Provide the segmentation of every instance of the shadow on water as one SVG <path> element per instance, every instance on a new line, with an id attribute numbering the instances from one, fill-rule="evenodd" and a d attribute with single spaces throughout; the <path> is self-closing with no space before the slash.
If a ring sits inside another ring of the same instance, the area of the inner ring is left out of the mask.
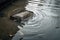
<path id="1" fill-rule="evenodd" d="M 18 24 L 15 22 L 9 19 L 12 14 L 13 14 L 15 9 L 19 9 L 20 10 L 24 9 L 25 3 L 26 0 L 14 0 L 10 1 L 12 0 L 7 0 L 7 1 L 1 4 L 0 5 L 1 5 L 0 8 L 1 12 L 0 10 L 0 40 L 11 40 L 14 35 L 19 29 L 17 27 Z"/>
<path id="2" fill-rule="evenodd" d="M 48 0 L 46 1 L 46 0 L 28 0 L 28 2 L 27 2 L 29 4 L 25 5 L 25 3 L 26 1 L 23 0 L 23 1 L 21 1 L 20 0 L 15 2 L 15 3 L 12 3 L 12 5 L 3 10 L 2 12 L 4 12 L 5 14 L 4 16 L 5 16 L 5 18 L 3 18 L 4 19 L 3 21 L 1 20 L 2 22 L 1 22 L 3 24 L 3 23 L 6 24 L 6 25 L 3 25 L 8 27 L 10 24 L 12 25 L 13 24 L 14 24 L 13 22 L 10 21 L 10 22 L 9 22 L 9 19 L 8 19 L 14 13 L 14 10 L 19 9 L 19 10 L 24 10 L 24 9 L 30 11 L 34 12 L 35 15 L 33 17 L 33 18 L 28 21 L 25 26 L 23 27 L 23 30 L 20 30 L 16 33 L 12 40 L 19 40 L 20 38 L 21 37 L 20 32 L 22 31 L 23 33 L 22 34 L 24 33 L 24 37 L 23 37 L 23 40 L 60 40 L 60 29 L 59 28 L 60 27 L 60 1 L 59 0 Z M 8 22 L 6 21 L 6 22 L 4 22 L 7 19 L 8 20 Z M 8 25 L 8 23 L 10 23 L 9 25 Z M 12 26 L 13 27 L 14 25 Z M 24 8 L 24 7 L 26 7 Z M 5 19 L 5 18 L 7 18 Z M 7 22 L 7 24 L 6 23 Z M 12 24 L 11 23 L 12 23 Z M 1 25 L 1 24 L 0 25 Z M 7 25 L 8 25 L 8 26 Z M 56 30 L 57 29 L 57 30 Z M 41 33 L 41 34 L 40 33 Z M 22 38 L 21 39 L 22 39 Z"/>
<path id="3" fill-rule="evenodd" d="M 20 33 L 18 33 L 22 31 L 24 34 L 23 40 L 60 40 L 60 34 L 59 30 L 60 32 L 59 26 L 60 28 L 60 20 L 59 22 L 60 18 L 60 0 L 28 0 L 28 3 L 25 8 L 26 8 L 26 10 L 34 12 L 35 15 L 34 15 L 32 19 L 27 22 L 23 28 L 23 30 L 21 30 L 18 32 L 17 33 L 15 37 L 14 36 L 13 40 L 20 40 L 18 39 L 22 36 L 21 35 L 19 36 Z M 57 30 L 56 31 L 56 29 L 57 29 Z M 41 33 L 43 34 L 40 34 Z"/>

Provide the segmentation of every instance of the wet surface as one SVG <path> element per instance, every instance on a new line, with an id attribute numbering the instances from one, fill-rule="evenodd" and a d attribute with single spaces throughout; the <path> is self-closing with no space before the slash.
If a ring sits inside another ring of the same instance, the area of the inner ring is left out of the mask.
<path id="1" fill-rule="evenodd" d="M 11 40 L 12 38 L 17 32 L 19 30 L 17 26 L 19 25 L 15 22 L 11 20 L 10 21 L 10 17 L 15 11 L 17 9 L 21 10 L 24 9 L 25 3 L 26 2 L 22 0 L 18 1 L 18 0 L 17 1 L 12 3 L 11 5 L 6 7 L 7 8 L 3 8 L 5 9 L 1 11 L 0 14 L 0 40 Z"/>
<path id="2" fill-rule="evenodd" d="M 15 8 L 19 8 L 17 9 L 22 8 L 23 9 L 25 6 L 25 11 L 26 10 L 34 12 L 35 15 L 34 15 L 32 19 L 31 19 L 27 22 L 25 24 L 22 29 L 18 31 L 15 35 L 12 40 L 18 40 L 23 37 L 23 39 L 21 40 L 60 40 L 60 7 L 59 9 L 60 5 L 60 1 L 58 0 L 46 0 L 48 1 L 44 0 L 28 0 L 27 4 L 28 3 L 26 6 L 25 5 L 23 1 L 21 5 L 19 0 L 18 2 L 16 2 L 18 3 L 13 6 L 11 7 L 13 8 L 8 8 L 8 10 L 4 10 L 5 13 L 11 13 L 13 12 L 10 10 L 14 10 Z M 21 6 L 24 5 L 23 7 Z M 14 4 L 14 3 L 13 2 L 13 4 Z M 57 4 L 58 4 L 58 5 L 57 6 Z M 9 15 L 10 15 L 11 14 L 9 14 Z M 7 15 L 6 14 L 6 16 L 7 16 Z M 8 17 L 9 17 L 9 16 L 8 15 Z M 19 27 L 19 26 L 18 25 L 18 27 Z"/>
<path id="3" fill-rule="evenodd" d="M 33 16 L 33 18 L 29 20 L 29 21 L 25 24 L 25 26 L 23 26 L 23 29 L 19 31 L 13 39 L 13 40 L 19 40 L 19 39 L 21 36 L 25 36 L 23 37 L 23 40 L 60 40 L 60 35 L 59 34 L 60 34 L 59 30 L 60 31 L 59 27 L 60 27 L 60 21 L 59 20 L 60 20 L 60 13 L 59 13 L 60 8 L 58 8 L 60 4 L 58 3 L 59 0 L 56 1 L 56 0 L 48 0 L 46 1 L 46 0 L 28 0 L 28 3 L 25 8 L 26 8 L 26 10 L 34 12 L 35 15 Z M 24 35 L 20 35 L 20 36 L 18 35 L 18 33 L 20 34 L 19 32 L 22 32 Z M 56 4 L 59 4 L 59 5 Z M 55 6 L 58 6 L 58 7 Z M 57 3 L 55 4 L 55 3 Z M 18 35 L 18 36 L 17 35 Z M 19 38 L 18 37 L 19 37 Z"/>

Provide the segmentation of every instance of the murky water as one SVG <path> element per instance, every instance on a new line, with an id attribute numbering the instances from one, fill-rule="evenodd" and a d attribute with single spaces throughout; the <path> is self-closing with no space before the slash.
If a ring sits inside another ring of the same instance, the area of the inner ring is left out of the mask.
<path id="1" fill-rule="evenodd" d="M 23 29 L 20 30 L 16 33 L 15 38 L 14 36 L 12 40 L 19 40 L 22 36 L 23 38 L 23 40 L 60 40 L 60 0 L 28 0 L 28 3 L 25 8 L 26 8 L 26 10 L 34 12 L 34 14 L 33 18 L 29 20 L 23 28 Z"/>

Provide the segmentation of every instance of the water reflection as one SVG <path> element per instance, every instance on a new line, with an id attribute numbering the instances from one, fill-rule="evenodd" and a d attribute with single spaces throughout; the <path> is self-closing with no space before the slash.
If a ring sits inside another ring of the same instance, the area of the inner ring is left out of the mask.
<path id="1" fill-rule="evenodd" d="M 56 30 L 55 28 L 60 26 L 60 20 L 59 22 L 60 18 L 59 19 L 60 15 L 60 12 L 59 14 L 60 10 L 60 1 L 58 0 L 28 0 L 28 3 L 25 8 L 26 8 L 26 10 L 34 12 L 35 15 L 34 15 L 32 19 L 31 19 L 26 23 L 24 24 L 26 24 L 23 28 L 23 29 L 19 31 L 20 32 L 17 32 L 16 36 L 12 39 L 15 40 L 19 40 L 21 36 L 25 36 L 23 38 L 23 40 L 60 40 L 59 36 L 60 37 L 59 33 L 60 34 L 59 30 L 60 32 L 60 29 L 58 29 Z M 20 33 L 22 31 L 23 34 L 24 32 L 24 35 L 21 35 Z"/>

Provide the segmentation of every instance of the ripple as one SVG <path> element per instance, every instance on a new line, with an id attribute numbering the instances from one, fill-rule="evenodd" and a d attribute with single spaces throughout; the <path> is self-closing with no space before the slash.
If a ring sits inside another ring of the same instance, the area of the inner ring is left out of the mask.
<path id="1" fill-rule="evenodd" d="M 30 19 L 27 23 L 26 21 L 26 25 L 24 25 L 22 32 L 23 30 L 24 34 L 28 34 L 32 35 L 32 33 L 34 36 L 27 36 L 29 35 L 25 36 L 26 39 L 26 36 L 29 40 L 29 37 L 31 38 L 31 37 L 35 39 L 34 37 L 39 37 L 41 35 L 39 33 L 41 32 L 40 29 L 41 24 L 43 20 L 47 22 L 48 24 L 48 19 L 47 21 L 43 19 L 47 16 L 56 16 L 57 15 L 58 16 L 59 15 L 60 17 L 59 13 L 56 13 L 60 11 L 57 10 L 60 10 L 60 5 L 56 5 L 54 0 L 46 0 L 48 1 L 44 0 L 28 0 L 28 3 L 25 8 L 26 8 L 27 11 L 32 11 L 34 14 L 35 15 L 31 18 L 33 19 Z M 43 23 L 42 26 L 44 23 L 43 21 Z M 44 29 L 43 27 L 42 30 Z M 36 32 L 36 35 L 34 35 L 35 34 Z M 58 26 L 57 28 L 59 28 Z M 43 35 L 45 34 L 41 34 Z M 57 12 L 55 12 L 55 11 L 56 11 Z M 50 20 L 51 20 L 51 19 L 50 18 Z M 53 21 L 53 20 L 52 19 L 52 21 Z M 42 37 L 43 37 L 44 36 L 42 36 Z"/>

